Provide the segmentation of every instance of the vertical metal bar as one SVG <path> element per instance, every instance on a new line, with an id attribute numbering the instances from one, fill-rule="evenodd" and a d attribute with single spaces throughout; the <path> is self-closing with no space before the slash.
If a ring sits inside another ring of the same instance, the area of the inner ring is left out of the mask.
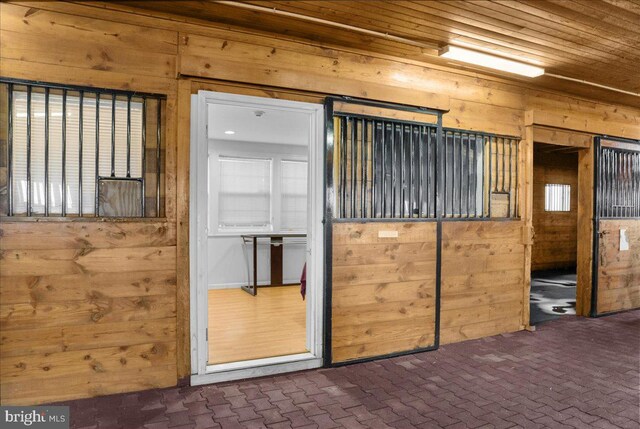
<path id="1" fill-rule="evenodd" d="M 487 138 L 489 145 L 488 143 L 489 149 L 489 167 L 488 165 L 489 170 L 489 174 L 488 193 L 487 197 L 488 213 L 488 217 L 491 218 L 491 197 L 493 190 L 493 183 L 492 177 L 493 173 L 492 168 L 492 161 L 493 153 L 492 155 L 493 138 L 489 137 Z"/>
<path id="2" fill-rule="evenodd" d="M 465 157 L 467 161 L 467 167 L 465 176 L 466 178 L 466 188 L 467 192 L 466 199 L 466 217 L 469 218 L 470 216 L 470 211 L 471 189 L 472 170 L 471 163 L 471 148 L 470 135 L 466 133 L 466 140 L 465 151 L 466 155 Z"/>
<path id="3" fill-rule="evenodd" d="M 99 213 L 99 192 L 98 188 L 99 182 L 99 169 L 100 147 L 100 130 L 99 132 L 100 124 L 100 94 L 99 92 L 95 94 L 96 96 L 95 126 L 95 169 L 94 206 L 94 216 L 98 217 Z"/>
<path id="4" fill-rule="evenodd" d="M 619 180 L 618 163 L 618 159 L 617 154 L 613 151 L 611 151 L 613 160 L 612 171 L 613 172 L 612 177 L 611 184 L 613 196 L 612 200 L 614 201 L 612 205 L 613 209 L 613 214 L 612 212 L 613 217 L 617 217 L 618 213 L 618 208 L 619 202 L 617 182 Z"/>
<path id="5" fill-rule="evenodd" d="M 361 128 L 360 130 L 361 134 L 361 178 L 360 176 L 361 184 L 361 201 L 360 218 L 367 218 L 366 211 L 366 200 L 367 178 L 367 154 L 366 127 L 366 123 L 363 117 L 360 122 Z"/>
<path id="6" fill-rule="evenodd" d="M 81 218 L 82 214 L 83 208 L 82 187 L 83 183 L 82 177 L 83 155 L 83 126 L 84 114 L 83 110 L 84 104 L 84 91 L 81 90 L 79 93 L 79 149 L 78 153 L 79 159 L 79 168 L 78 207 L 78 214 Z"/>
<path id="7" fill-rule="evenodd" d="M 460 182 L 456 179 L 461 179 L 461 171 L 462 169 L 460 165 L 456 165 L 456 152 L 457 144 L 456 140 L 460 143 L 460 133 L 453 133 L 452 148 L 452 157 L 451 174 L 452 182 L 451 203 L 451 207 L 452 217 L 456 216 L 455 212 L 456 207 L 455 202 L 460 199 Z M 460 217 L 461 213 L 461 208 L 459 203 L 457 216 Z M 458 159 L 458 163 L 460 163 L 462 159 Z M 457 175 L 456 170 L 460 170 Z M 458 194 L 458 198 L 456 198 L 456 193 Z"/>
<path id="8" fill-rule="evenodd" d="M 371 197 L 371 217 L 377 217 L 377 194 L 376 196 L 378 175 L 376 170 L 377 166 L 376 164 L 379 162 L 377 145 L 379 137 L 376 120 L 371 121 L 371 133 L 372 145 L 371 143 L 372 151 L 371 149 L 372 154 L 371 158 L 372 172 Z"/>
<path id="9" fill-rule="evenodd" d="M 350 199 L 350 218 L 356 218 L 357 188 L 357 123 L 355 118 L 349 118 L 349 122 L 351 126 L 351 143 L 350 164 L 351 162 L 350 177 L 351 192 Z"/>
<path id="10" fill-rule="evenodd" d="M 27 86 L 27 167 L 27 216 L 31 216 L 32 212 L 32 195 L 31 172 L 31 112 L 32 90 L 32 86 Z"/>
<path id="11" fill-rule="evenodd" d="M 417 143 L 418 147 L 418 169 L 417 174 L 419 178 L 418 183 L 417 203 L 418 211 L 418 217 L 421 218 L 425 216 L 423 209 L 424 191 L 425 186 L 424 173 L 425 168 L 424 167 L 425 159 L 424 134 L 425 126 L 416 126 L 418 139 Z"/>
<path id="12" fill-rule="evenodd" d="M 515 196 L 514 203 L 514 216 L 519 218 L 519 179 L 520 181 L 519 174 L 519 162 L 520 164 L 519 151 L 520 143 L 519 141 L 515 143 L 516 152 L 515 175 L 515 188 L 514 192 Z"/>
<path id="13" fill-rule="evenodd" d="M 111 129 L 111 177 L 115 177 L 115 162 L 116 140 L 116 132 L 115 134 L 116 126 L 116 94 L 114 93 L 112 94 Z"/>
<path id="14" fill-rule="evenodd" d="M 381 177 L 381 184 L 382 184 L 380 192 L 381 202 L 381 213 L 383 218 L 386 217 L 387 209 L 387 179 L 386 175 L 388 174 L 387 161 L 387 147 L 388 142 L 386 138 L 387 123 L 384 121 L 382 122 L 381 143 L 382 164 L 381 169 L 382 172 Z"/>
<path id="15" fill-rule="evenodd" d="M 443 163 L 443 172 L 441 180 L 443 186 L 442 201 L 442 213 L 445 218 L 447 215 L 446 205 L 447 197 L 447 186 L 448 178 L 447 173 L 448 173 L 447 169 L 448 137 L 451 132 L 445 132 L 443 138 L 441 152 L 442 150 L 441 156 Z M 440 145 L 440 142 L 436 143 Z"/>
<path id="16" fill-rule="evenodd" d="M 50 87 L 45 87 L 45 113 L 44 120 L 45 118 L 44 131 L 45 148 L 44 151 L 45 162 L 44 171 L 44 186 L 45 184 L 44 200 L 45 216 L 49 216 L 49 128 L 50 122 L 49 113 L 50 91 Z"/>
<path id="17" fill-rule="evenodd" d="M 501 138 L 502 142 L 502 192 L 506 192 L 505 182 L 506 178 L 506 165 L 505 161 L 506 157 L 506 147 L 505 138 Z"/>
<path id="18" fill-rule="evenodd" d="M 478 136 L 474 134 L 473 136 L 474 140 L 473 153 L 474 151 L 474 158 L 473 181 L 473 196 L 474 218 L 478 218 L 478 200 L 477 196 L 478 184 L 478 167 L 479 153 Z"/>
<path id="19" fill-rule="evenodd" d="M 130 170 L 131 172 L 131 103 L 132 95 L 128 93 L 127 100 L 127 127 L 126 131 L 127 133 L 127 147 L 126 170 L 126 177 L 129 178 L 131 177 Z"/>
<path id="20" fill-rule="evenodd" d="M 340 158 L 341 158 L 339 167 L 340 181 L 339 185 L 340 203 L 339 215 L 342 219 L 346 217 L 346 187 L 347 149 L 347 119 L 344 117 L 340 117 L 340 135 L 339 142 Z"/>
<path id="21" fill-rule="evenodd" d="M 458 133 L 459 147 L 459 168 L 458 199 L 457 197 L 458 203 L 458 215 L 461 219 L 462 215 L 462 201 L 464 174 L 464 170 L 463 147 L 463 137 L 462 133 Z"/>
<path id="22" fill-rule="evenodd" d="M 157 124 L 156 137 L 157 141 L 156 154 L 156 216 L 159 217 L 161 216 L 160 209 L 160 195 L 161 187 L 160 183 L 161 173 L 161 146 L 162 138 L 161 133 L 162 107 L 162 103 L 160 99 L 158 99 L 157 104 Z"/>
<path id="23" fill-rule="evenodd" d="M 142 184 L 142 213 L 143 217 L 146 217 L 146 152 L 146 99 L 147 98 L 143 97 L 142 104 L 142 122 L 141 126 L 142 142 L 141 166 Z"/>
<path id="24" fill-rule="evenodd" d="M 399 173 L 400 177 L 399 184 L 399 201 L 400 217 L 403 218 L 406 216 L 406 209 L 405 205 L 406 195 L 406 178 L 405 157 L 406 153 L 404 133 L 405 129 L 404 124 L 399 125 L 400 130 L 399 135 L 399 148 L 400 152 Z"/>
<path id="25" fill-rule="evenodd" d="M 13 83 L 8 83 L 8 118 L 7 116 L 8 123 L 8 139 L 7 152 L 8 196 L 8 216 L 13 216 L 13 144 Z"/>
<path id="26" fill-rule="evenodd" d="M 390 142 L 389 142 L 391 150 L 391 204 L 390 217 L 396 217 L 396 190 L 397 172 L 396 161 L 397 157 L 395 139 L 395 123 L 391 122 L 391 127 Z"/>
<path id="27" fill-rule="evenodd" d="M 508 189 L 509 195 L 509 207 L 508 216 L 511 217 L 515 217 L 512 213 L 512 199 L 513 195 L 512 186 L 512 154 L 513 156 L 512 149 L 512 141 L 513 140 L 509 139 L 509 164 L 508 162 L 509 168 L 509 183 Z"/>
<path id="28" fill-rule="evenodd" d="M 62 178 L 62 199 L 61 197 L 62 204 L 62 208 L 61 213 L 63 217 L 66 216 L 66 141 L 67 111 L 67 89 L 64 89 L 62 95 Z"/>

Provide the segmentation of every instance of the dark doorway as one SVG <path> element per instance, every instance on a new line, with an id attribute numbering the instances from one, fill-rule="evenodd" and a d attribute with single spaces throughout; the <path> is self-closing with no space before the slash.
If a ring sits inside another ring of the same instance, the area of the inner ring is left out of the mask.
<path id="1" fill-rule="evenodd" d="M 563 316 L 576 314 L 576 294 L 577 238 L 578 170 L 578 154 L 576 148 L 542 144 L 535 144 L 534 149 L 533 212 L 534 241 L 532 252 L 532 265 L 530 303 L 530 324 L 533 325 Z"/>

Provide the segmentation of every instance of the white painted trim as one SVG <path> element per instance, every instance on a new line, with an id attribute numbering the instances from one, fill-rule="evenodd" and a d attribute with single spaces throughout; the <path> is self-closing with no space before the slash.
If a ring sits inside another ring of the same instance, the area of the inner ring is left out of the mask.
<path id="1" fill-rule="evenodd" d="M 311 369 L 322 367 L 323 362 L 322 358 L 305 358 L 299 361 L 275 363 L 262 366 L 233 370 L 229 370 L 222 372 L 211 372 L 204 374 L 200 374 L 192 375 L 190 380 L 192 386 L 252 378 Z"/>
<path id="2" fill-rule="evenodd" d="M 323 149 L 324 125 L 324 109 L 323 105 L 284 100 L 202 91 L 192 96 L 190 192 L 190 243 L 191 277 L 190 292 L 192 385 L 204 384 L 322 367 L 323 293 L 324 279 L 323 260 L 324 250 L 323 219 L 324 153 Z M 268 108 L 308 114 L 310 123 L 309 148 L 309 202 L 307 251 L 310 256 L 307 260 L 307 279 L 308 283 L 306 305 L 307 349 L 307 353 L 219 365 L 208 365 L 208 344 L 205 333 L 207 328 L 208 278 L 207 268 L 208 206 L 208 166 L 207 103 L 222 104 L 255 108 Z"/>

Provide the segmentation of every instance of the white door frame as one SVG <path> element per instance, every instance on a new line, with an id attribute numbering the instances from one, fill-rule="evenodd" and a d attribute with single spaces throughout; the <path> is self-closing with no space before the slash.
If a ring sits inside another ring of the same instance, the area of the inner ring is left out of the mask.
<path id="1" fill-rule="evenodd" d="M 323 323 L 323 296 L 324 278 L 323 261 L 324 249 L 323 220 L 324 152 L 323 148 L 324 128 L 324 106 L 317 104 L 214 92 L 202 90 L 191 96 L 190 192 L 190 278 L 191 384 L 196 385 L 254 377 L 321 367 L 323 363 L 322 355 Z M 310 210 L 308 215 L 307 266 L 306 325 L 308 353 L 222 364 L 209 365 L 207 332 L 208 316 L 207 230 L 208 210 L 208 168 L 207 107 L 209 103 L 242 106 L 258 109 L 267 108 L 308 114 L 310 124 L 309 147 L 309 194 Z"/>

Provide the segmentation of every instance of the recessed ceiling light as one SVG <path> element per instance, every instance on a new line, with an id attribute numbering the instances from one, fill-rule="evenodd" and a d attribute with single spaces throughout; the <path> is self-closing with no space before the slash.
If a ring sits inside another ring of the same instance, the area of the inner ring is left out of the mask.
<path id="1" fill-rule="evenodd" d="M 223 132 L 228 135 L 231 135 L 235 134 L 235 131 L 231 130 L 226 130 L 228 131 Z"/>
<path id="2" fill-rule="evenodd" d="M 451 59 L 469 63 L 489 68 L 530 77 L 542 76 L 545 72 L 543 68 L 520 62 L 489 54 L 471 50 L 455 46 L 448 45 L 439 51 L 439 56 Z"/>

